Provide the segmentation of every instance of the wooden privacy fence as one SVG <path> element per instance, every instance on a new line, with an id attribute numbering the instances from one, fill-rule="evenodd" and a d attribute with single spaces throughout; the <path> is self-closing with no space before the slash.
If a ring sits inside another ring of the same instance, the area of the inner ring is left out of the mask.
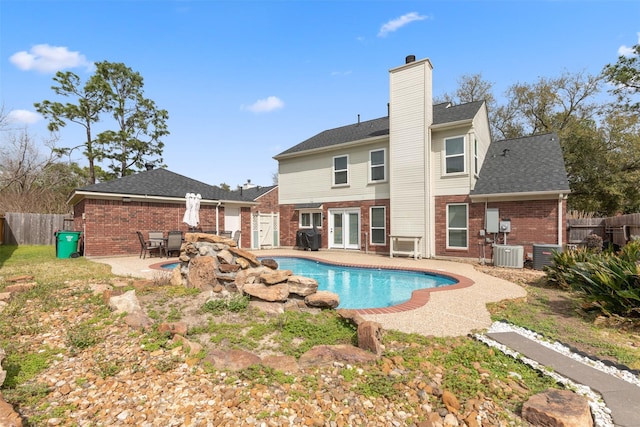
<path id="1" fill-rule="evenodd" d="M 6 245 L 54 245 L 56 240 L 54 233 L 59 230 L 72 229 L 73 221 L 69 215 L 59 214 L 10 213 L 5 213 L 4 216 L 2 243 Z"/>
<path id="2" fill-rule="evenodd" d="M 577 245 L 584 244 L 588 235 L 595 234 L 601 237 L 604 242 L 612 243 L 621 247 L 625 245 L 633 236 L 640 236 L 640 213 L 636 213 L 604 218 L 590 218 L 570 219 L 567 221 L 568 231 L 568 244 Z"/>

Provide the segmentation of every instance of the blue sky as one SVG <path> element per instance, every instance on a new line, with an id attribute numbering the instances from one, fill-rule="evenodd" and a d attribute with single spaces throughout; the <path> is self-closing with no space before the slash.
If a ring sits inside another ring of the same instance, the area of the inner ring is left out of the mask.
<path id="1" fill-rule="evenodd" d="M 211 184 L 226 183 L 234 187 L 249 180 L 259 185 L 270 185 L 278 164 L 271 157 L 323 130 L 356 122 L 359 113 L 363 121 L 387 115 L 389 69 L 402 65 L 407 54 L 430 59 L 434 66 L 434 95 L 456 92 L 457 80 L 464 74 L 479 74 L 493 85 L 497 98 L 514 83 L 533 83 L 540 77 L 557 77 L 564 71 L 597 73 L 640 40 L 640 1 L 624 1 L 479 1 L 390 1 L 294 1 L 84 0 L 70 1 L 0 0 L 0 102 L 15 128 L 26 127 L 37 141 L 47 138 L 46 121 L 36 116 L 33 104 L 44 100 L 63 101 L 51 89 L 56 70 L 72 71 L 85 80 L 90 74 L 93 61 L 121 62 L 144 76 L 144 95 L 169 112 L 169 135 L 165 139 L 164 161 L 169 170 Z M 58 146 L 72 147 L 84 141 L 80 127 L 70 124 L 60 132 Z M 78 150 L 72 158 L 85 164 Z"/>

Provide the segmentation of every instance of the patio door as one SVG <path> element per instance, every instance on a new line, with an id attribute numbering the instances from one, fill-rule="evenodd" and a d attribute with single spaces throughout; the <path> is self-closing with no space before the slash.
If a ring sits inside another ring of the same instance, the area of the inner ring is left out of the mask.
<path id="1" fill-rule="evenodd" d="M 360 209 L 329 209 L 329 248 L 354 249 L 360 249 L 359 239 L 360 231 Z"/>

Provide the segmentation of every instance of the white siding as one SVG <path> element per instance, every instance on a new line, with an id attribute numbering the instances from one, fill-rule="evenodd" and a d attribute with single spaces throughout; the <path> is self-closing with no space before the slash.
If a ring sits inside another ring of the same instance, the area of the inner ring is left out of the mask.
<path id="1" fill-rule="evenodd" d="M 384 199 L 389 199 L 389 182 L 382 182 L 373 184 L 369 183 L 369 151 L 377 149 L 387 149 L 387 157 L 385 167 L 389 165 L 388 142 L 349 147 L 345 149 L 333 150 L 301 157 L 279 160 L 279 204 L 286 204 L 332 202 L 357 200 Z M 347 154 L 349 158 L 349 186 L 333 187 L 333 157 Z"/>
<path id="2" fill-rule="evenodd" d="M 426 238 L 429 234 L 430 193 L 427 170 L 429 151 L 429 127 L 432 122 L 432 66 L 428 60 L 423 60 L 390 70 L 390 202 L 391 207 L 390 218 L 391 224 L 390 235 L 423 236 L 421 250 L 425 256 L 429 257 Z"/>

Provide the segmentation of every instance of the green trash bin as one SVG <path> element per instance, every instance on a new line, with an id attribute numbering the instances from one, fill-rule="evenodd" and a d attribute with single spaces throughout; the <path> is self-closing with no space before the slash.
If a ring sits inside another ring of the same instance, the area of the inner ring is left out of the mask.
<path id="1" fill-rule="evenodd" d="M 70 258 L 72 254 L 78 252 L 78 242 L 81 232 L 69 231 L 58 231 L 56 234 L 56 258 Z"/>

